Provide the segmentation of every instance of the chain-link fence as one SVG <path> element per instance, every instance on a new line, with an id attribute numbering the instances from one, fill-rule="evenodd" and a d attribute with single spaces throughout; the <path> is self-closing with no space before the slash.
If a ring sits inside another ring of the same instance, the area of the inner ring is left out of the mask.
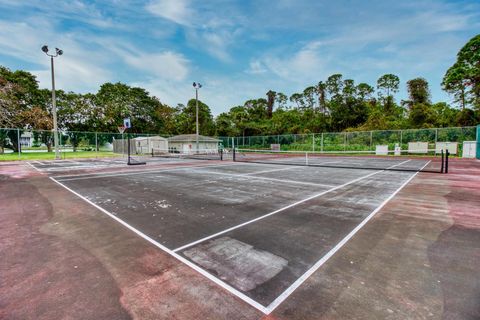
<path id="1" fill-rule="evenodd" d="M 427 142 L 429 149 L 435 149 L 436 142 L 458 142 L 458 155 L 462 154 L 463 141 L 476 141 L 476 127 L 450 127 L 444 128 L 368 131 L 339 132 L 335 133 L 330 132 L 309 134 L 296 134 L 232 137 L 218 137 L 221 141 L 222 147 L 228 149 L 234 146 L 241 148 L 256 149 L 271 149 L 273 144 L 279 146 L 280 150 L 317 151 L 374 151 L 377 145 L 388 145 L 388 149 L 392 150 L 397 146 L 406 151 L 410 142 Z M 62 131 L 58 131 L 59 151 L 61 159 L 70 158 L 121 157 L 127 153 L 126 141 L 127 137 L 132 138 L 160 136 L 166 138 L 170 136 L 165 134 L 146 134 Z M 50 130 L 35 130 L 0 128 L 0 160 L 37 159 L 55 159 L 54 133 Z"/>
<path id="2" fill-rule="evenodd" d="M 437 142 L 458 142 L 458 154 L 462 155 L 462 145 L 464 141 L 476 141 L 476 127 L 471 127 L 455 127 L 423 129 L 389 130 L 359 131 L 330 133 L 332 132 L 309 134 L 294 134 L 259 136 L 231 137 L 220 137 L 225 148 L 230 148 L 234 146 L 239 148 L 258 149 L 271 149 L 273 144 L 279 144 L 281 150 L 318 151 L 374 151 L 377 145 L 388 145 L 388 149 L 391 150 L 398 146 L 403 150 L 408 150 L 408 144 L 412 142 L 427 142 L 429 149 L 435 149 Z"/>
<path id="3" fill-rule="evenodd" d="M 68 131 L 58 131 L 58 148 L 60 159 L 77 158 L 120 157 L 125 156 L 128 151 L 126 145 L 127 138 L 133 138 L 159 136 L 167 137 L 169 135 L 147 134 L 91 132 Z M 0 160 L 6 160 L 51 159 L 55 159 L 55 153 L 54 132 L 50 130 L 35 130 L 0 128 Z M 114 150 L 114 144 L 121 146 Z"/>

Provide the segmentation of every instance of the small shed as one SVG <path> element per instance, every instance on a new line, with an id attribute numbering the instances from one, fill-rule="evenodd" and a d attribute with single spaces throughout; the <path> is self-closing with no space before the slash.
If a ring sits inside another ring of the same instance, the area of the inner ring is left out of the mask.
<path id="1" fill-rule="evenodd" d="M 132 140 L 135 142 L 135 153 L 140 154 L 148 154 L 152 152 L 152 150 L 161 150 L 165 152 L 168 150 L 168 141 L 167 139 L 160 136 L 150 136 L 148 137 L 139 137 Z"/>
<path id="2" fill-rule="evenodd" d="M 464 141 L 463 144 L 462 157 L 465 158 L 475 158 L 476 156 L 476 146 L 477 142 L 475 141 Z"/>
<path id="3" fill-rule="evenodd" d="M 182 134 L 184 135 L 179 135 L 168 138 L 168 144 L 170 152 L 176 152 L 187 153 L 192 151 L 196 151 L 197 138 L 196 134 Z M 198 150 L 202 152 L 216 152 L 218 151 L 221 140 L 214 138 L 206 136 L 198 135 Z"/>
<path id="4" fill-rule="evenodd" d="M 168 141 L 166 138 L 159 136 L 149 136 L 147 137 L 138 137 L 130 140 L 130 150 L 132 154 L 150 154 L 153 149 L 159 150 L 158 149 L 168 151 Z M 118 139 L 113 141 L 113 153 L 126 153 L 128 143 L 127 139 Z"/>

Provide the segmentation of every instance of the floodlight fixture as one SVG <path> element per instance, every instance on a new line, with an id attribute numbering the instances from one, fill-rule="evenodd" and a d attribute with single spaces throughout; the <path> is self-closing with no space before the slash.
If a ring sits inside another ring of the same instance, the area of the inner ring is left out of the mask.
<path id="1" fill-rule="evenodd" d="M 60 48 L 55 48 L 55 54 L 49 54 L 48 52 L 49 50 L 47 45 L 43 45 L 41 49 L 46 55 L 50 57 L 51 61 L 51 67 L 52 89 L 52 105 L 53 127 L 54 140 L 55 150 L 55 159 L 60 159 L 59 143 L 58 132 L 57 119 L 56 104 L 55 87 L 54 64 L 54 58 L 63 54 L 63 50 L 59 49 Z"/>

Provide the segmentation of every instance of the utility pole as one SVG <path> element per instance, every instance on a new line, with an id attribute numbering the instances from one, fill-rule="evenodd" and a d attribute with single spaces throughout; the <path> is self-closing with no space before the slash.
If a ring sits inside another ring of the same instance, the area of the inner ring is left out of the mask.
<path id="1" fill-rule="evenodd" d="M 42 50 L 46 55 L 50 57 L 51 61 L 51 69 L 52 91 L 52 105 L 53 127 L 54 140 L 55 154 L 55 159 L 60 159 L 59 143 L 58 134 L 57 116 L 56 107 L 55 82 L 54 69 L 54 58 L 63 54 L 63 50 L 55 48 L 55 54 L 49 54 L 48 52 L 49 50 L 47 45 L 42 46 Z"/>
<path id="2" fill-rule="evenodd" d="M 194 89 L 195 87 L 196 97 L 196 153 L 199 153 L 199 123 L 198 98 L 198 90 L 203 86 L 199 83 L 194 82 L 193 85 Z"/>

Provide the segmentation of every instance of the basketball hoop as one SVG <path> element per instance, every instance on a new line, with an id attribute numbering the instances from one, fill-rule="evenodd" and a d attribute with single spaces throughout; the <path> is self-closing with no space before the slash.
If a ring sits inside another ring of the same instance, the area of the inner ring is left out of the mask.
<path id="1" fill-rule="evenodd" d="M 124 126 L 118 126 L 118 129 L 119 133 L 123 134 L 126 129 L 126 127 Z"/>

